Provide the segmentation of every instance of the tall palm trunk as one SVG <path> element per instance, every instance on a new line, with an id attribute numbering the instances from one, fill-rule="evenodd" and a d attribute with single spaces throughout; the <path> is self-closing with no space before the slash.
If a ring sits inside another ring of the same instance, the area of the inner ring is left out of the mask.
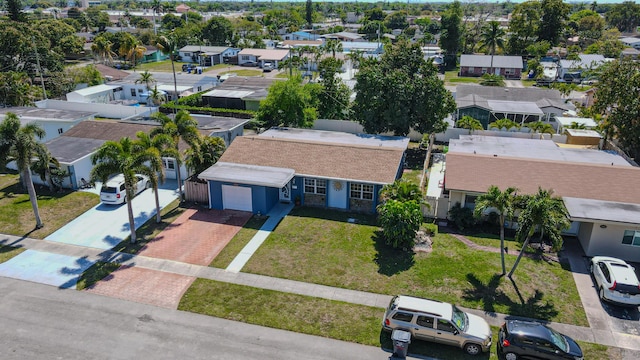
<path id="1" fill-rule="evenodd" d="M 181 171 L 181 162 L 178 157 L 177 159 L 176 157 L 176 161 L 177 177 L 179 194 L 180 202 L 184 201 L 183 196 L 182 184 Z M 180 156 L 179 153 L 180 152 L 178 143 L 179 141 L 179 137 L 176 141 L 176 149 L 178 153 L 178 156 Z"/>
<path id="2" fill-rule="evenodd" d="M 36 229 L 41 229 L 44 225 L 42 222 L 39 211 L 37 200 L 37 196 L 32 180 L 30 168 L 26 167 L 27 168 L 22 169 L 22 174 L 29 196 L 30 200 L 34 213 L 36 221 Z"/>
<path id="3" fill-rule="evenodd" d="M 162 220 L 161 216 L 158 191 L 158 187 L 157 183 L 155 184 L 154 185 L 154 190 L 153 188 L 155 198 L 156 210 L 156 223 L 160 223 Z"/>
<path id="4" fill-rule="evenodd" d="M 505 217 L 503 213 L 501 213 L 500 216 L 500 247 L 501 257 L 502 273 L 503 277 L 506 273 L 505 258 L 505 245 L 504 243 L 505 233 L 504 229 Z"/>
<path id="5" fill-rule="evenodd" d="M 131 244 L 135 244 L 137 240 L 136 236 L 135 227 L 132 204 L 132 199 L 128 197 L 126 198 L 128 212 L 130 231 L 130 242 Z"/>
<path id="6" fill-rule="evenodd" d="M 516 269 L 526 249 L 531 238 L 531 235 L 528 235 L 516 260 L 513 266 L 508 275 L 509 278 L 512 278 L 512 276 Z"/>

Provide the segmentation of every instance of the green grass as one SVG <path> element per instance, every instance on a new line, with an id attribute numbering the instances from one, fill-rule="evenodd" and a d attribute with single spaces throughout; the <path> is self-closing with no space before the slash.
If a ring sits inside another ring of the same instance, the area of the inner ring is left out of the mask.
<path id="1" fill-rule="evenodd" d="M 21 253 L 27 249 L 12 247 L 13 246 L 0 245 L 0 263 L 6 262 L 7 261 Z"/>
<path id="2" fill-rule="evenodd" d="M 81 275 L 76 285 L 76 290 L 81 291 L 89 287 L 94 284 L 103 279 L 116 270 L 121 266 L 120 264 L 100 261 L 99 261 L 94 264 Z"/>
<path id="3" fill-rule="evenodd" d="M 381 309 L 311 297 L 213 281 L 205 279 L 197 279 L 186 292 L 177 309 L 243 322 L 348 341 L 369 345 L 377 345 L 379 340 L 376 334 L 380 332 Z"/>
<path id="4" fill-rule="evenodd" d="M 420 185 L 422 173 L 423 173 L 422 170 L 413 170 L 405 169 L 402 175 L 402 178 L 407 180 L 417 185 Z"/>
<path id="5" fill-rule="evenodd" d="M 458 74 L 459 70 L 457 68 L 456 70 L 446 71 L 445 74 L 445 81 L 444 79 L 445 84 L 450 83 L 479 83 L 482 79 L 478 77 L 459 77 Z"/>
<path id="6" fill-rule="evenodd" d="M 233 260 L 258 231 L 268 218 L 264 216 L 259 217 L 257 216 L 253 216 L 224 248 L 214 259 L 209 266 L 225 269 Z"/>
<path id="7" fill-rule="evenodd" d="M 436 299 L 482 310 L 529 317 L 578 325 L 587 326 L 587 320 L 571 275 L 561 264 L 523 258 L 514 276 L 515 284 L 500 275 L 500 255 L 495 253 L 474 251 L 449 235 L 440 233 L 433 238 L 433 251 L 427 254 L 423 253 L 414 254 L 392 249 L 380 237 L 374 217 L 370 216 L 304 208 L 295 208 L 280 224 L 249 261 L 242 271 L 307 282 L 389 295 L 400 293 Z M 515 262 L 516 255 L 507 255 L 507 267 Z M 357 224 L 347 222 L 348 217 L 359 219 Z"/>
<path id="8" fill-rule="evenodd" d="M 162 61 L 145 63 L 136 65 L 135 72 L 142 72 L 146 71 L 155 72 L 172 72 L 172 66 L 170 60 L 164 60 Z M 178 62 L 174 62 L 175 70 L 177 72 L 181 72 L 183 63 Z"/>
<path id="9" fill-rule="evenodd" d="M 81 214 L 99 203 L 99 196 L 91 193 L 66 189 L 61 192 L 50 192 L 47 187 L 35 185 L 38 201 L 39 211 L 44 227 L 40 229 L 35 229 L 35 218 L 27 190 L 20 187 L 18 173 L 0 173 L 0 228 L 3 233 L 19 236 L 26 236 L 34 238 L 44 238 L 49 235 Z"/>
<path id="10" fill-rule="evenodd" d="M 187 291 L 178 306 L 179 310 L 186 311 L 269 327 L 378 347 L 389 350 L 393 347 L 390 334 L 381 330 L 381 321 L 384 309 L 312 297 L 225 283 L 204 279 L 197 279 Z M 498 336 L 498 327 L 492 327 L 493 344 L 489 352 L 478 356 L 469 356 L 456 347 L 415 340 L 409 346 L 409 354 L 451 360 L 497 359 L 495 344 Z M 579 342 L 587 359 L 621 358 L 619 349 L 596 344 Z"/>

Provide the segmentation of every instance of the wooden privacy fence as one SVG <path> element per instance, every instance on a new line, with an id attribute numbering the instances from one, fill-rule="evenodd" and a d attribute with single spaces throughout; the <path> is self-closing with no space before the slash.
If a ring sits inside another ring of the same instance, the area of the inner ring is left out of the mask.
<path id="1" fill-rule="evenodd" d="M 184 192 L 185 200 L 188 201 L 204 204 L 209 204 L 208 184 L 190 180 L 186 180 L 184 183 Z"/>

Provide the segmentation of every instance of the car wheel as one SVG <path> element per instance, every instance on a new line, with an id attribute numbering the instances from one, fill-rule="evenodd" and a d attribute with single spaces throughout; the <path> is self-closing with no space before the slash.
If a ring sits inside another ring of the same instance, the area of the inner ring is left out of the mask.
<path id="1" fill-rule="evenodd" d="M 150 181 L 149 183 L 148 181 L 145 185 L 145 189 L 147 189 L 151 187 Z"/>
<path id="2" fill-rule="evenodd" d="M 481 352 L 481 348 L 479 345 L 472 343 L 470 343 L 465 345 L 464 350 L 470 355 L 476 355 L 480 353 Z"/>
<path id="3" fill-rule="evenodd" d="M 127 198 L 125 197 L 127 196 L 123 197 L 123 201 L 122 204 L 126 204 L 127 202 Z"/>
<path id="4" fill-rule="evenodd" d="M 505 354 L 505 360 L 517 360 L 518 358 L 517 354 L 515 354 L 510 352 Z"/>
<path id="5" fill-rule="evenodd" d="M 603 301 L 605 300 L 604 293 L 604 291 L 603 287 L 600 287 L 599 294 L 600 299 Z"/>

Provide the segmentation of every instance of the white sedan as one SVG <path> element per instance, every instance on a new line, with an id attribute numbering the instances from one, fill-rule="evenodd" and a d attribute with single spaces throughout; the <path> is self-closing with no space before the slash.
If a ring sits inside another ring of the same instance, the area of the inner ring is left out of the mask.
<path id="1" fill-rule="evenodd" d="M 636 306 L 640 305 L 640 283 L 635 273 L 635 269 L 624 261 L 616 258 L 600 256 L 596 256 L 591 259 L 590 270 L 593 275 L 598 292 L 601 300 L 627 306 Z"/>

